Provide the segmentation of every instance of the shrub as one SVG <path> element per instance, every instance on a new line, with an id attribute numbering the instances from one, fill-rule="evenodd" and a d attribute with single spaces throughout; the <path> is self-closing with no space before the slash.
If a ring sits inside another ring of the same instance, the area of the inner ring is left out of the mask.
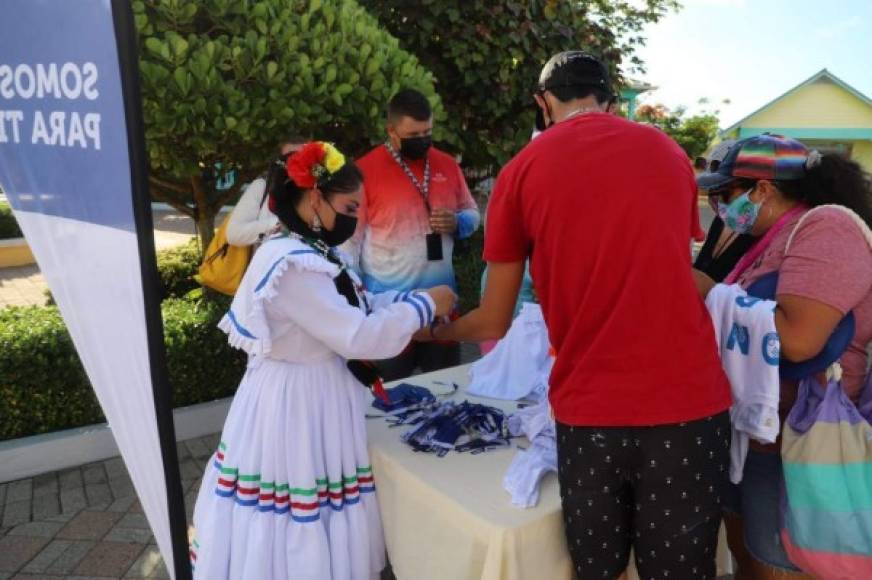
<path id="1" fill-rule="evenodd" d="M 23 233 L 21 231 L 9 205 L 4 202 L 0 202 L 0 239 L 9 239 L 23 237 Z"/>
<path id="2" fill-rule="evenodd" d="M 101 422 L 105 420 L 57 307 L 11 307 L 0 311 L 0 440 L 26 436 Z M 195 297 L 167 299 L 162 306 L 169 373 L 174 389 L 174 402 L 177 407 L 233 395 L 245 368 L 245 354 L 228 347 L 225 334 L 215 327 L 229 304 L 226 299 L 203 300 Z"/>
<path id="3" fill-rule="evenodd" d="M 99 422 L 103 420 L 101 411 L 62 319 L 56 307 L 10 307 L 0 311 L 0 440 Z"/>
<path id="4" fill-rule="evenodd" d="M 201 261 L 201 252 L 196 238 L 192 238 L 188 243 L 159 251 L 157 255 L 157 268 L 163 290 L 162 298 L 175 297 L 182 297 L 200 286 L 192 277 L 196 274 Z"/>
<path id="5" fill-rule="evenodd" d="M 190 297 L 165 300 L 162 306 L 169 375 L 174 389 L 174 404 L 178 407 L 212 400 L 233 395 L 244 372 L 246 364 L 246 356 L 242 351 L 229 347 L 225 333 L 216 326 L 229 307 L 230 297 L 216 296 L 209 299 Z"/>

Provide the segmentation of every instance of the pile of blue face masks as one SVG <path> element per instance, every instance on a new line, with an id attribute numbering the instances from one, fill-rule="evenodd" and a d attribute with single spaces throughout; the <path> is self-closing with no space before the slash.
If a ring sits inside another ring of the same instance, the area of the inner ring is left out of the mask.
<path id="1" fill-rule="evenodd" d="M 402 383 L 385 391 L 390 402 L 387 403 L 376 397 L 371 406 L 383 412 L 391 414 L 414 407 L 435 401 L 435 396 L 426 388 L 406 383 Z"/>
<path id="2" fill-rule="evenodd" d="M 400 415 L 395 415 L 391 421 L 395 425 L 411 425 L 416 427 L 402 436 L 402 440 L 416 451 L 436 454 L 441 457 L 450 451 L 480 453 L 500 447 L 509 445 L 509 435 L 507 419 L 504 413 L 498 409 L 466 401 L 459 404 L 451 401 L 439 402 L 435 401 Z"/>
<path id="3" fill-rule="evenodd" d="M 429 389 L 406 383 L 386 390 L 389 403 L 376 398 L 371 405 L 384 413 L 380 415 L 367 415 L 367 418 L 383 418 L 393 427 L 414 427 L 402 436 L 402 440 L 416 451 L 436 454 L 441 457 L 452 450 L 477 454 L 508 445 L 511 436 L 506 415 L 499 409 L 466 401 L 461 403 L 445 400 L 455 394 L 460 387 L 455 383 L 451 384 L 452 389 L 445 393 L 434 395 Z"/>

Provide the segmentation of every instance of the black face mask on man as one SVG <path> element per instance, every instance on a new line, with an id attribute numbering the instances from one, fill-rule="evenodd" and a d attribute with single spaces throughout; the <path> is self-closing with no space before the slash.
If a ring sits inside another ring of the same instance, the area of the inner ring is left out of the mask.
<path id="1" fill-rule="evenodd" d="M 535 122 L 535 129 L 537 133 L 540 133 L 554 125 L 553 118 L 553 114 L 547 100 L 545 98 L 545 92 L 543 91 L 536 92 L 545 104 L 545 109 L 547 109 L 548 117 L 550 122 L 547 122 L 545 116 L 545 112 L 538 102 L 534 101 L 536 109 Z"/>
<path id="2" fill-rule="evenodd" d="M 547 128 L 545 124 L 544 114 L 541 108 L 536 104 L 535 120 L 534 127 L 536 132 L 540 133 Z"/>
<path id="3" fill-rule="evenodd" d="M 432 144 L 432 136 L 428 135 L 405 138 L 400 139 L 400 152 L 403 157 L 413 160 L 417 160 L 422 159 L 426 156 L 428 151 Z"/>

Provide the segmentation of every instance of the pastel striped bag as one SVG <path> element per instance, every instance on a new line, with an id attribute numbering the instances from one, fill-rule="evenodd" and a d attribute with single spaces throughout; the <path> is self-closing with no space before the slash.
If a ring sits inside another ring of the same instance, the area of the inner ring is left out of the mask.
<path id="1" fill-rule="evenodd" d="M 804 571 L 825 580 L 872 578 L 872 424 L 872 374 L 864 387 L 859 406 L 855 406 L 845 394 L 837 380 L 831 380 L 826 388 L 813 379 L 805 379 L 800 384 L 797 402 L 789 414 L 783 430 L 782 453 L 784 477 L 781 511 L 781 535 L 783 545 L 790 560 Z"/>

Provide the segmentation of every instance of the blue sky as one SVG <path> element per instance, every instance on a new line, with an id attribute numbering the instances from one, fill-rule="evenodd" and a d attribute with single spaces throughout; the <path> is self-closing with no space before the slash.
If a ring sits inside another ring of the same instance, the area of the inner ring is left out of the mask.
<path id="1" fill-rule="evenodd" d="M 659 87 L 657 91 L 643 95 L 641 102 L 662 103 L 670 107 L 685 105 L 692 111 L 697 110 L 696 102 L 704 97 L 720 110 L 721 127 L 725 128 L 824 68 L 865 94 L 872 96 L 872 0 L 684 0 L 681 10 L 646 28 L 647 45 L 637 52 L 646 63 L 647 73 L 630 75 Z M 731 99 L 729 105 L 719 104 L 725 98 Z"/>

